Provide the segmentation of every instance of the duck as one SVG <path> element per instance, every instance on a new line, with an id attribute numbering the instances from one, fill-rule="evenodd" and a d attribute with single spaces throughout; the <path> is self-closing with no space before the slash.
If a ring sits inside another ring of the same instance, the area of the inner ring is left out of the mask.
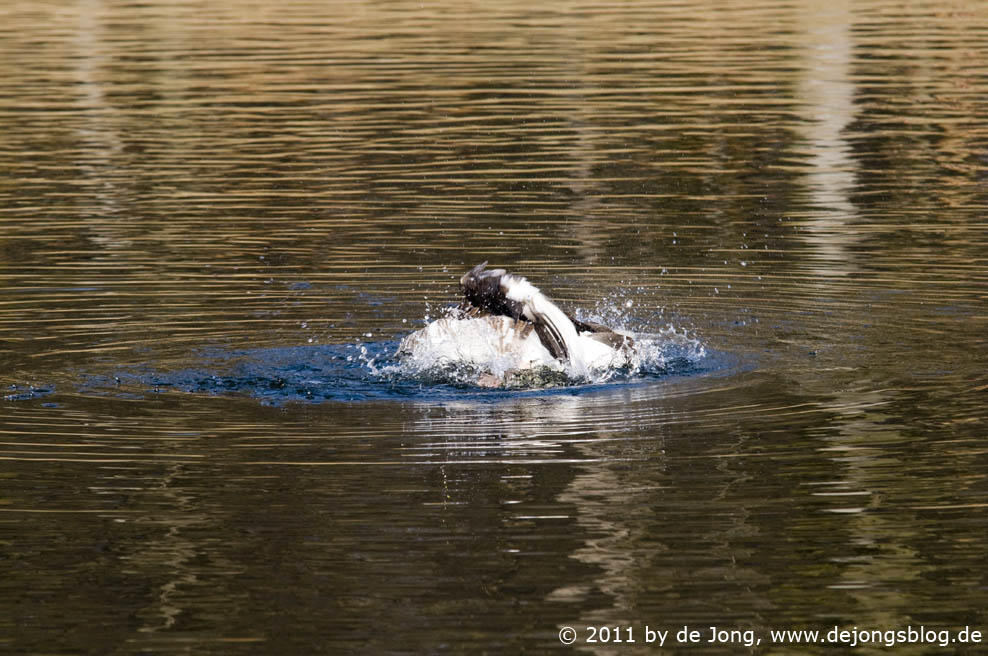
<path id="1" fill-rule="evenodd" d="M 510 273 L 502 268 L 488 268 L 487 260 L 467 271 L 458 281 L 463 300 L 445 316 L 403 338 L 397 355 L 422 362 L 432 361 L 439 365 L 460 364 L 486 369 L 479 383 L 488 386 L 497 386 L 526 371 L 541 369 L 585 379 L 603 371 L 626 366 L 630 361 L 634 340 L 630 333 L 594 322 L 581 320 L 566 312 L 523 276 Z"/>

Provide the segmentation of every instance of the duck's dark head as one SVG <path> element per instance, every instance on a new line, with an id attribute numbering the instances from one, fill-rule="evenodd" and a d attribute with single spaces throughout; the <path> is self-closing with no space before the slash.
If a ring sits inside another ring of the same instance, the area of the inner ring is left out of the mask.
<path id="1" fill-rule="evenodd" d="M 508 316 L 517 319 L 521 316 L 521 306 L 518 302 L 507 299 L 501 283 L 507 272 L 503 269 L 486 269 L 486 261 L 473 268 L 460 278 L 460 287 L 468 303 L 473 306 L 496 315 Z"/>

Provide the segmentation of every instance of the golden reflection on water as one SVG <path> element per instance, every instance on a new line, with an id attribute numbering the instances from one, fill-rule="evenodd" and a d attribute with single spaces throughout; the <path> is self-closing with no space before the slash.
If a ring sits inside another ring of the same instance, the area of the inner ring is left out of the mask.
<path id="1" fill-rule="evenodd" d="M 0 431 L 0 554 L 12 565 L 1 587 L 0 641 L 22 651 L 146 649 L 165 651 L 256 642 L 280 651 L 342 650 L 532 650 L 563 624 L 645 621 L 793 627 L 827 621 L 882 626 L 984 621 L 983 524 L 988 245 L 986 205 L 988 13 L 967 2 L 761 2 L 587 4 L 363 2 L 16 2 L 0 5 L 0 66 L 8 93 L 0 94 Z M 631 315 L 656 330 L 671 325 L 701 340 L 715 364 L 699 373 L 558 394 L 431 400 L 427 389 L 415 397 L 265 407 L 262 386 L 203 392 L 152 388 L 159 372 L 208 368 L 201 353 L 215 348 L 246 360 L 264 349 L 387 342 L 454 300 L 459 273 L 485 259 L 525 274 L 567 306 L 611 315 L 632 301 Z M 144 378 L 100 387 L 88 378 L 135 371 Z"/>

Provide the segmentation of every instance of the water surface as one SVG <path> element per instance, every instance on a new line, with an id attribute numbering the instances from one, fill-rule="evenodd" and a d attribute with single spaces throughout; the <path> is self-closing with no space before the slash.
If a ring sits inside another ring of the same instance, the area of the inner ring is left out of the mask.
<path id="1" fill-rule="evenodd" d="M 14 653 L 513 653 L 579 649 L 592 653 L 644 653 L 643 627 L 755 630 L 759 653 L 823 652 L 828 645 L 771 644 L 769 629 L 986 629 L 988 285 L 988 14 L 964 2 L 702 3 L 427 5 L 416 3 L 215 2 L 135 3 L 98 0 L 79 4 L 11 2 L 0 8 L 0 281 L 0 646 Z M 693 355 L 650 375 L 547 390 L 496 390 L 383 375 L 401 338 L 457 301 L 456 278 L 483 259 L 525 275 L 569 309 L 695 340 Z M 587 626 L 638 630 L 636 645 L 587 644 Z M 736 654 L 746 645 L 703 643 L 670 650 Z M 575 647 L 560 644 L 562 627 L 579 629 Z"/>

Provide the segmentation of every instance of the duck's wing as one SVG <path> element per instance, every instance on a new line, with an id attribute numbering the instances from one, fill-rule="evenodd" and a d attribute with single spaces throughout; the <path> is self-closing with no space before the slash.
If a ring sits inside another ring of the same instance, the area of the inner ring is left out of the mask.
<path id="1" fill-rule="evenodd" d="M 633 338 L 624 332 L 617 331 L 605 325 L 589 321 L 581 321 L 568 314 L 567 316 L 572 320 L 580 335 L 584 336 L 606 345 L 612 348 L 617 349 L 635 344 Z"/>
<path id="2" fill-rule="evenodd" d="M 544 323 L 533 323 L 534 328 L 543 346 L 551 353 L 553 357 L 559 360 L 567 360 L 569 357 L 569 353 L 565 343 L 556 330 L 554 330 L 548 324 Z"/>
<path id="3" fill-rule="evenodd" d="M 501 278 L 501 288 L 508 302 L 517 306 L 520 310 L 522 317 L 533 323 L 541 342 L 557 359 L 572 360 L 573 350 L 578 333 L 571 319 L 553 302 L 536 287 L 522 277 L 506 273 Z"/>
<path id="4" fill-rule="evenodd" d="M 582 321 L 567 312 L 567 317 L 571 320 L 579 333 L 614 333 L 613 329 L 599 323 L 588 321 Z"/>

